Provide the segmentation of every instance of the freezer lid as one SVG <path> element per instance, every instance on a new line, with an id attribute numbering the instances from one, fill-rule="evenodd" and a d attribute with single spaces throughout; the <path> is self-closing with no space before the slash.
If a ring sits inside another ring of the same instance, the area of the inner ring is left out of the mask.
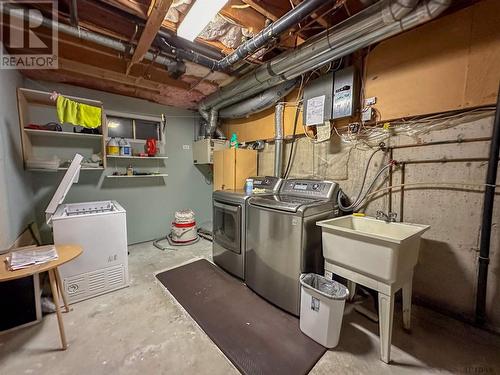
<path id="1" fill-rule="evenodd" d="M 77 183 L 81 167 L 81 163 L 83 159 L 83 156 L 79 154 L 75 154 L 75 156 L 64 176 L 55 193 L 45 211 L 46 215 L 46 220 L 47 224 L 50 224 L 52 217 L 56 211 L 58 207 L 64 200 L 73 183 Z"/>

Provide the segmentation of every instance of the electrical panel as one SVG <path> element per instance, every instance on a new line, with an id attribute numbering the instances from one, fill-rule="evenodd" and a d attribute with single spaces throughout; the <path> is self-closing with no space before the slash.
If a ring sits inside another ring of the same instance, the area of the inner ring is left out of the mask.
<path id="1" fill-rule="evenodd" d="M 355 70 L 353 66 L 340 70 L 335 73 L 333 92 L 333 109 L 332 118 L 336 119 L 353 116 L 355 109 Z"/>
<path id="2" fill-rule="evenodd" d="M 307 126 L 323 124 L 332 119 L 338 119 L 355 115 L 356 79 L 355 68 L 352 66 L 341 70 L 327 74 L 310 82 L 304 89 L 303 102 L 304 102 L 303 121 Z"/>
<path id="3" fill-rule="evenodd" d="M 303 101 L 304 104 L 303 117 L 304 124 L 308 125 L 315 125 L 322 124 L 326 121 L 328 121 L 332 118 L 333 98 L 333 93 L 334 73 L 329 73 L 312 81 L 304 88 Z"/>

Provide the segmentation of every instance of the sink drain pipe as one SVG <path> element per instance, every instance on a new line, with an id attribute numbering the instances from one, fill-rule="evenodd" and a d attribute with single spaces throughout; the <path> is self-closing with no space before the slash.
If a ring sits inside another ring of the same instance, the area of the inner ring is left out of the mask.
<path id="1" fill-rule="evenodd" d="M 478 261 L 478 272 L 475 320 L 478 325 L 484 325 L 486 318 L 486 306 L 487 284 L 490 250 L 492 221 L 498 165 L 499 160 L 500 138 L 500 87 L 499 89 L 496 111 L 493 127 L 492 137 L 490 145 L 490 150 L 485 188 L 480 243 L 480 249 Z"/>

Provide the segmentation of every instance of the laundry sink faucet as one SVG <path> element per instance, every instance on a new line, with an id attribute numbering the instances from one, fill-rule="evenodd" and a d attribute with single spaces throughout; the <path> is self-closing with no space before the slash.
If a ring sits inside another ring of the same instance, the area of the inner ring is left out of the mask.
<path id="1" fill-rule="evenodd" d="M 386 213 L 380 210 L 379 209 L 376 213 L 376 219 L 381 220 L 383 220 L 388 223 L 391 222 L 396 222 L 397 214 L 398 213 L 390 212 Z"/>

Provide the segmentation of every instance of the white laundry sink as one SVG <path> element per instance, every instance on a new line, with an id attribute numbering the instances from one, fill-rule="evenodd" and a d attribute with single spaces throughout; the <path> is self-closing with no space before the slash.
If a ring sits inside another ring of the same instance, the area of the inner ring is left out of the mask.
<path id="1" fill-rule="evenodd" d="M 391 284 L 400 279 L 407 274 L 411 274 L 417 262 L 421 235 L 431 226 L 415 224 L 392 222 L 387 222 L 370 217 L 361 217 L 351 215 L 317 222 L 317 225 L 322 227 L 323 253 L 326 262 L 357 272 L 381 281 L 386 284 Z"/>

